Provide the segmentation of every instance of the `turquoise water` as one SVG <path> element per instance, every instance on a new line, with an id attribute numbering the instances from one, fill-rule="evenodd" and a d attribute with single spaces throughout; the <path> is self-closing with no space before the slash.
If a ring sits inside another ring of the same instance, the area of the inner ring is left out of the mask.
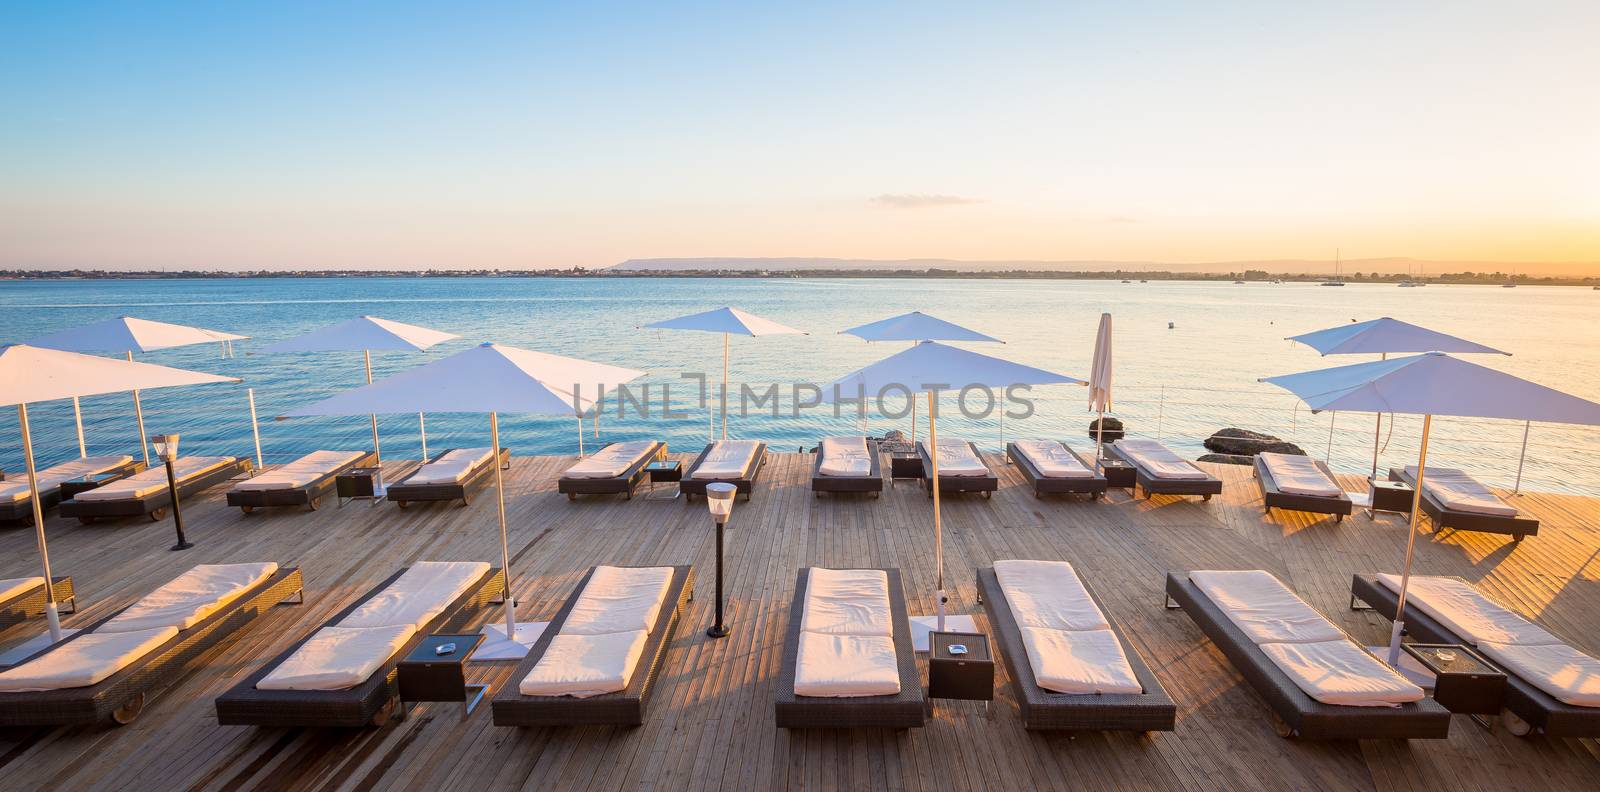
<path id="1" fill-rule="evenodd" d="M 362 383 L 360 354 L 252 355 L 250 350 L 345 318 L 373 315 L 462 334 L 427 353 L 374 353 L 375 375 L 381 377 L 487 340 L 644 369 L 659 408 L 660 385 L 671 384 L 677 417 L 603 417 L 600 440 L 657 437 L 684 451 L 706 442 L 707 414 L 682 371 L 720 376 L 722 338 L 711 334 L 636 329 L 652 321 L 729 304 L 807 331 L 811 335 L 732 339 L 732 378 L 764 389 L 767 383 L 824 382 L 904 348 L 904 344 L 869 344 L 837 331 L 910 310 L 923 310 L 1007 341 L 969 348 L 1070 375 L 1086 377 L 1100 312 L 1116 316 L 1116 410 L 1135 434 L 1158 437 L 1190 456 L 1204 452 L 1199 441 L 1220 427 L 1235 425 L 1278 433 L 1343 471 L 1364 472 L 1371 466 L 1373 416 L 1343 415 L 1331 418 L 1307 414 L 1287 394 L 1256 382 L 1259 377 L 1369 359 L 1361 356 L 1324 359 L 1282 337 L 1387 314 L 1514 352 L 1482 362 L 1588 398 L 1600 400 L 1600 292 L 1573 288 L 1356 285 L 1334 290 L 1310 284 L 864 279 L 511 279 L 356 278 L 322 279 L 0 282 L 0 340 L 13 341 L 122 314 L 252 335 L 226 360 L 214 345 L 161 351 L 138 359 L 241 377 L 245 383 L 148 392 L 144 399 L 148 433 L 180 432 L 185 453 L 252 455 L 245 387 L 254 387 L 268 464 L 317 448 L 368 448 L 371 434 L 364 417 L 272 420 L 276 414 Z M 963 418 L 950 400 L 941 410 L 940 433 L 969 437 L 985 449 L 999 450 L 1005 437 L 1046 436 L 1087 439 L 1086 395 L 1080 386 L 1036 388 L 1037 414 L 1025 420 Z M 1600 493 L 1600 431 L 1538 424 L 1531 433 L 1524 488 Z M 1510 487 L 1515 479 L 1522 424 L 1442 418 L 1436 421 L 1431 457 Z M 730 436 L 761 439 L 782 451 L 810 445 L 825 434 L 859 430 L 859 419 L 816 409 L 794 416 L 787 401 L 776 418 L 767 410 L 730 420 Z M 502 441 L 519 454 L 575 454 L 578 437 L 574 419 L 510 415 L 501 417 Z M 83 399 L 90 453 L 133 453 L 136 431 L 128 395 Z M 70 401 L 32 407 L 33 431 L 42 464 L 77 455 Z M 487 419 L 483 416 L 430 415 L 429 449 L 487 444 Z M 385 459 L 416 458 L 421 451 L 416 416 L 380 416 Z M 1381 457 L 1385 465 L 1415 460 L 1418 420 L 1401 416 Z M 15 471 L 23 466 L 15 413 L 0 416 L 0 467 Z M 865 424 L 874 434 L 910 423 L 874 417 Z"/>

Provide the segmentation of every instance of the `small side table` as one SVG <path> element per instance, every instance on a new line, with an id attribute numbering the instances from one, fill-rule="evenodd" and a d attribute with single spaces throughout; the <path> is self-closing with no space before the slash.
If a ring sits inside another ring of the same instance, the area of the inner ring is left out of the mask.
<path id="1" fill-rule="evenodd" d="M 923 478 L 924 472 L 921 455 L 914 452 L 893 452 L 890 457 L 891 487 L 896 480 L 907 479 L 914 479 L 919 480 Z"/>
<path id="2" fill-rule="evenodd" d="M 95 489 L 112 480 L 114 477 L 104 476 L 87 476 L 63 481 L 59 486 L 60 500 L 65 501 L 74 498 L 79 494 Z"/>
<path id="3" fill-rule="evenodd" d="M 1481 724 L 1485 722 L 1478 717 L 1496 715 L 1502 710 L 1508 680 L 1504 674 L 1470 648 L 1460 645 L 1407 643 L 1402 646 L 1405 652 L 1415 659 L 1434 676 L 1433 699 L 1453 713 L 1473 716 Z"/>
<path id="4" fill-rule="evenodd" d="M 1137 477 L 1136 468 L 1131 464 L 1119 459 L 1106 458 L 1101 461 L 1101 469 L 1107 481 L 1108 487 L 1125 488 L 1134 488 L 1137 483 Z"/>
<path id="5" fill-rule="evenodd" d="M 471 654 L 484 639 L 484 634 L 437 634 L 426 637 L 396 665 L 402 709 L 410 702 L 435 701 L 443 702 L 456 701 L 465 703 L 462 718 L 466 718 L 484 698 L 488 685 L 469 685 L 465 683 L 464 667 Z M 440 655 L 439 648 L 454 644 L 453 651 Z"/>
<path id="6" fill-rule="evenodd" d="M 682 466 L 679 460 L 657 460 L 645 466 L 651 484 L 650 491 L 646 496 L 646 500 L 673 500 L 679 497 L 681 490 L 678 485 L 682 478 Z M 655 491 L 657 483 L 673 483 L 671 494 L 665 497 L 658 496 Z"/>
<path id="7" fill-rule="evenodd" d="M 987 703 L 994 698 L 994 664 L 986 634 L 976 633 L 935 631 L 930 633 L 929 676 L 929 699 L 981 700 Z M 959 647 L 965 652 L 952 651 Z"/>
<path id="8" fill-rule="evenodd" d="M 1374 512 L 1378 511 L 1403 514 L 1410 514 L 1415 490 L 1408 483 L 1386 480 L 1372 481 L 1372 503 L 1369 509 Z"/>
<path id="9" fill-rule="evenodd" d="M 357 499 L 369 499 L 375 506 L 385 495 L 381 467 L 357 467 L 337 475 L 335 479 L 336 495 L 339 507 L 350 501 Z"/>

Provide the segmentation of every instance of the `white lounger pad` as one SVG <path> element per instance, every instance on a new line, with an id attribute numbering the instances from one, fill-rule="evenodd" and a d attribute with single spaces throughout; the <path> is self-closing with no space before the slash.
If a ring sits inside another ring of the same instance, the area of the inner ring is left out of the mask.
<path id="1" fill-rule="evenodd" d="M 1262 460 L 1278 489 L 1284 493 L 1317 497 L 1339 497 L 1343 490 L 1323 472 L 1310 457 L 1302 455 L 1293 455 L 1269 452 L 1263 452 L 1257 455 Z"/>
<path id="2" fill-rule="evenodd" d="M 1271 574 L 1260 570 L 1192 571 L 1189 578 L 1249 639 L 1258 644 L 1277 642 L 1284 643 L 1310 643 L 1346 639 L 1346 635 Z"/>
<path id="3" fill-rule="evenodd" d="M 361 457 L 364 452 L 318 450 L 306 455 L 292 462 L 233 485 L 235 491 L 252 491 L 294 489 L 305 487 Z"/>
<path id="4" fill-rule="evenodd" d="M 1405 679 L 1388 666 L 1348 639 L 1311 643 L 1262 643 L 1259 648 L 1308 695 L 1322 703 L 1345 706 L 1393 707 L 1421 700 L 1425 695 L 1423 689 Z"/>
<path id="5" fill-rule="evenodd" d="M 252 587 L 267 579 L 279 569 L 275 562 L 234 564 L 198 565 L 158 588 L 95 629 L 95 633 L 132 632 L 170 626 L 180 630 L 188 629 L 236 600 Z"/>
<path id="6" fill-rule="evenodd" d="M 674 570 L 670 567 L 631 568 L 599 565 L 594 571 L 559 630 L 561 635 L 599 635 L 637 631 L 649 631 L 654 627 L 669 590 Z"/>
<path id="7" fill-rule="evenodd" d="M 140 498 L 165 490 L 168 486 L 167 476 L 164 465 L 155 465 L 140 473 L 78 494 L 74 500 L 88 501 L 118 500 Z M 178 485 L 183 485 L 186 481 L 235 462 L 235 457 L 209 457 L 195 456 L 179 458 L 174 464 L 174 476 Z"/>
<path id="8" fill-rule="evenodd" d="M 847 635 L 800 632 L 794 690 L 796 695 L 818 697 L 848 697 L 894 695 L 900 692 L 899 671 L 893 638 L 880 635 Z"/>
<path id="9" fill-rule="evenodd" d="M 1127 457 L 1135 462 L 1149 474 L 1160 479 L 1198 480 L 1208 478 L 1208 475 L 1158 442 L 1146 439 L 1130 438 L 1117 441 L 1114 446 Z"/>
<path id="10" fill-rule="evenodd" d="M 544 654 L 519 684 L 518 689 L 523 695 L 540 696 L 566 695 L 583 698 L 625 690 L 637 668 L 647 642 L 647 631 L 643 629 L 595 635 L 571 635 L 564 629 L 552 638 Z"/>
<path id="11" fill-rule="evenodd" d="M 761 444 L 757 441 L 728 441 L 714 443 L 691 476 L 697 479 L 736 479 L 742 476 L 747 469 Z"/>
<path id="12" fill-rule="evenodd" d="M 994 563 L 996 577 L 1019 626 L 1073 631 L 1107 629 L 1110 624 L 1093 600 L 1070 564 L 1063 562 L 1024 560 L 1001 560 Z"/>
<path id="13" fill-rule="evenodd" d="M 819 451 L 823 459 L 818 469 L 822 475 L 833 476 L 848 476 L 857 477 L 870 475 L 872 464 L 866 437 L 862 436 L 826 437 L 820 442 Z"/>
<path id="14" fill-rule="evenodd" d="M 605 479 L 619 477 L 657 446 L 656 442 L 647 440 L 612 443 L 585 459 L 579 461 L 564 472 L 563 477 L 571 479 Z"/>
<path id="15" fill-rule="evenodd" d="M 975 453 L 971 444 L 967 441 L 956 439 L 938 440 L 937 446 L 938 456 L 938 476 L 979 477 L 988 476 L 991 472 L 979 456 Z"/>
<path id="16" fill-rule="evenodd" d="M 413 630 L 420 630 L 466 591 L 491 568 L 486 562 L 417 562 L 381 592 L 371 597 L 339 622 L 338 626 L 356 628 L 365 627 L 406 626 Z"/>
<path id="17" fill-rule="evenodd" d="M 1448 509 L 1496 516 L 1515 517 L 1519 510 L 1507 504 L 1490 490 L 1464 471 L 1453 468 L 1427 468 L 1423 481 L 1423 489 L 1437 501 Z M 1414 483 L 1417 475 L 1417 467 L 1408 465 L 1405 469 Z"/>
<path id="18" fill-rule="evenodd" d="M 892 636 L 893 628 L 887 574 L 881 570 L 837 570 L 812 567 L 809 572 L 800 630 L 807 633 L 864 636 Z"/>
<path id="19" fill-rule="evenodd" d="M 37 486 L 41 493 L 55 490 L 62 482 L 90 475 L 102 474 L 132 462 L 132 456 L 96 456 L 76 459 L 36 472 Z M 11 479 L 0 482 L 0 502 L 8 501 L 13 502 L 25 500 L 30 497 L 30 487 L 25 473 L 13 473 Z"/>
<path id="20" fill-rule="evenodd" d="M 1110 628 L 1075 631 L 1029 627 L 1022 627 L 1021 635 L 1035 679 L 1040 688 L 1066 694 L 1140 694 L 1143 689 L 1132 669 L 1115 633 Z"/>
<path id="21" fill-rule="evenodd" d="M 155 649 L 178 634 L 177 628 L 166 627 L 133 632 L 102 633 L 98 631 L 74 637 L 34 660 L 0 673 L 0 693 L 43 691 L 87 687 L 106 679 Z"/>
<path id="22" fill-rule="evenodd" d="M 1415 607 L 1441 623 L 1453 633 L 1472 644 L 1488 642 L 1529 646 L 1561 644 L 1561 640 L 1531 621 L 1487 598 L 1464 580 L 1450 577 L 1413 575 L 1410 580 L 1407 601 L 1407 607 Z M 1384 586 L 1398 594 L 1401 584 L 1400 576 L 1381 573 L 1377 578 Z"/>
<path id="23" fill-rule="evenodd" d="M 341 690 L 356 686 L 367 680 L 406 644 L 416 631 L 410 624 L 378 627 L 356 628 L 338 626 L 323 627 L 258 683 L 255 688 L 263 690 Z"/>
<path id="24" fill-rule="evenodd" d="M 1477 646 L 1484 654 L 1519 677 L 1560 701 L 1573 706 L 1600 707 L 1600 661 L 1566 644 L 1557 644 L 1529 646 L 1483 642 Z"/>
<path id="25" fill-rule="evenodd" d="M 1074 454 L 1061 442 L 1052 440 L 1019 440 L 1014 443 L 1020 451 L 1043 476 L 1054 478 L 1089 478 L 1095 474 Z"/>
<path id="26" fill-rule="evenodd" d="M 0 580 L 0 602 L 23 594 L 43 585 L 44 581 L 43 577 L 31 577 Z"/>
<path id="27" fill-rule="evenodd" d="M 463 482 L 477 469 L 493 456 L 493 448 L 479 448 L 457 449 L 446 452 L 435 460 L 423 465 L 401 483 L 408 484 L 453 484 Z"/>

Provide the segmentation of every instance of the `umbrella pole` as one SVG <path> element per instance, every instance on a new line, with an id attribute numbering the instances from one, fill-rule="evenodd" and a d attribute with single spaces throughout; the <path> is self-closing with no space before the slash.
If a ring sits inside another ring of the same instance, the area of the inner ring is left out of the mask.
<path id="1" fill-rule="evenodd" d="M 428 459 L 425 419 L 425 415 L 422 411 L 418 413 L 419 421 L 419 428 L 421 443 L 421 453 L 423 461 Z"/>
<path id="2" fill-rule="evenodd" d="M 1331 460 L 1331 448 L 1333 440 L 1337 414 L 1336 410 L 1330 413 L 1330 426 L 1327 447 L 1325 453 L 1325 464 Z"/>
<path id="3" fill-rule="evenodd" d="M 724 332 L 724 358 L 722 375 L 721 398 L 721 440 L 727 442 L 727 396 L 729 361 L 729 334 Z"/>
<path id="4" fill-rule="evenodd" d="M 936 428 L 936 412 L 934 402 L 934 393 L 931 389 L 928 393 L 929 411 L 929 456 L 931 464 L 931 477 L 930 484 L 932 491 L 935 539 L 936 591 L 936 604 L 937 630 L 942 632 L 945 628 L 945 594 L 943 582 L 943 562 L 939 475 L 939 459 Z"/>
<path id="5" fill-rule="evenodd" d="M 86 446 L 83 426 L 81 409 L 79 397 L 73 396 L 73 408 L 75 420 L 77 437 L 80 453 L 80 458 L 86 457 Z"/>
<path id="6" fill-rule="evenodd" d="M 1097 471 L 1102 470 L 1102 455 L 1103 443 L 1104 421 L 1104 410 L 1098 411 L 1096 444 L 1095 461 Z"/>
<path id="7" fill-rule="evenodd" d="M 1372 468 L 1369 480 L 1368 508 L 1367 515 L 1370 519 L 1376 516 L 1372 505 L 1375 501 L 1376 487 L 1381 439 L 1383 413 L 1381 411 L 1376 414 L 1376 422 L 1374 440 Z M 1381 360 L 1387 360 L 1387 352 L 1381 354 Z M 1391 429 L 1393 419 L 1391 416 Z"/>
<path id="8" fill-rule="evenodd" d="M 254 397 L 253 388 L 248 388 L 247 393 L 253 437 L 256 455 L 256 469 L 259 470 L 264 467 L 264 463 L 259 432 L 257 412 Z"/>
<path id="9" fill-rule="evenodd" d="M 515 601 L 512 592 L 512 580 L 505 506 L 505 494 L 502 467 L 500 463 L 500 445 L 497 412 L 490 412 L 490 419 L 497 500 L 498 517 L 502 550 L 502 570 L 505 581 L 505 626 L 507 639 L 514 641 L 516 636 Z"/>
<path id="10" fill-rule="evenodd" d="M 1515 484 L 1513 494 L 1520 494 L 1520 484 L 1522 477 L 1525 462 L 1527 445 L 1529 437 L 1529 432 L 1531 428 L 1531 421 L 1526 421 L 1525 426 Z"/>
<path id="11" fill-rule="evenodd" d="M 1424 415 L 1421 443 L 1412 505 L 1408 527 L 1407 547 L 1396 613 L 1391 632 L 1388 656 L 1388 662 L 1391 667 L 1396 666 L 1399 660 L 1400 648 L 1400 638 L 1404 628 L 1404 617 L 1413 557 L 1418 516 L 1421 507 L 1429 433 L 1431 426 L 1431 415 Z"/>
<path id="12" fill-rule="evenodd" d="M 577 422 L 578 453 L 580 460 L 584 455 L 584 433 L 581 413 L 576 416 Z"/>
<path id="13" fill-rule="evenodd" d="M 369 414 L 373 439 L 375 464 L 381 466 L 381 453 L 379 441 L 378 424 L 375 414 Z M 363 349 L 366 382 L 369 386 L 373 381 L 371 363 L 370 350 Z"/>
<path id="14" fill-rule="evenodd" d="M 48 628 L 52 643 L 59 642 L 63 639 L 47 548 L 43 510 L 38 490 L 36 469 L 26 403 L 18 403 L 18 411 L 22 443 L 24 447 L 30 494 L 37 544 L 40 554 L 46 594 L 46 612 Z"/>
<path id="15" fill-rule="evenodd" d="M 136 417 L 136 421 L 139 437 L 139 443 L 144 461 L 147 467 L 150 461 L 140 395 L 139 389 L 132 389 L 132 395 Z M 134 362 L 132 351 L 128 350 L 126 354 L 128 362 Z"/>
<path id="16" fill-rule="evenodd" d="M 604 392 L 603 385 L 599 385 L 596 402 L 595 417 L 592 422 L 593 434 L 594 438 L 598 441 L 599 437 L 601 416 L 604 410 L 603 406 Z"/>
<path id="17" fill-rule="evenodd" d="M 917 401 L 914 395 L 910 399 L 911 437 L 911 442 L 914 448 L 916 442 L 917 424 Z M 913 342 L 913 348 L 917 345 Z"/>

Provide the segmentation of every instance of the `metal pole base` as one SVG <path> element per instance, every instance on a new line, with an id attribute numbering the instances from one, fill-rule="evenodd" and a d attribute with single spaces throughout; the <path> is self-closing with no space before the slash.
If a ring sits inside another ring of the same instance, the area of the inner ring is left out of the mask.
<path id="1" fill-rule="evenodd" d="M 192 548 L 194 545 L 186 541 L 180 541 L 169 549 L 172 551 L 180 551 Z"/>
<path id="2" fill-rule="evenodd" d="M 729 636 L 730 630 L 724 625 L 714 625 L 706 630 L 706 635 L 713 638 L 719 638 Z"/>

